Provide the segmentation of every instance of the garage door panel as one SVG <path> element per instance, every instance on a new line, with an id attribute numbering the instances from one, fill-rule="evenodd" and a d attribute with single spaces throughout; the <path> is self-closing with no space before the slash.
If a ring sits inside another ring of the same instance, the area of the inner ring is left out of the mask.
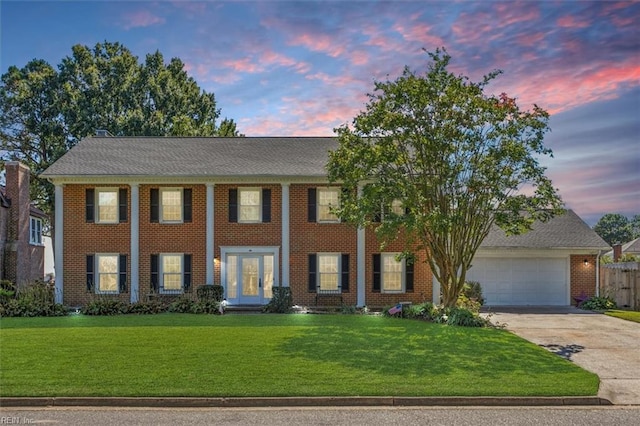
<path id="1" fill-rule="evenodd" d="M 478 258 L 473 260 L 473 267 L 468 271 L 467 280 L 472 281 L 477 281 L 481 283 L 487 305 L 567 305 L 568 284 L 567 279 L 567 267 L 568 259 L 564 258 Z"/>

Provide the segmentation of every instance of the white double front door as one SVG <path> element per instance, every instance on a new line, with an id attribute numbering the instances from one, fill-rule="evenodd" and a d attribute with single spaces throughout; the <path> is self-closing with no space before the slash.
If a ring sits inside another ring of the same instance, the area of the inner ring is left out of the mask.
<path id="1" fill-rule="evenodd" d="M 271 299 L 276 265 L 275 261 L 275 257 L 273 253 L 252 252 L 246 253 L 225 253 L 223 269 L 224 268 L 226 295 L 229 304 L 248 305 L 261 305 L 266 303 Z"/>

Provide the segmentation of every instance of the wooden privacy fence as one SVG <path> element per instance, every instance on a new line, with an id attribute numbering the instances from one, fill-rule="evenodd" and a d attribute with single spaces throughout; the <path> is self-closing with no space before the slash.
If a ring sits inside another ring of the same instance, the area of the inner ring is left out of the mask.
<path id="1" fill-rule="evenodd" d="M 637 311 L 640 310 L 640 262 L 626 262 L 622 263 L 606 264 L 601 266 L 600 275 L 600 296 L 610 296 L 617 304 L 619 308 L 629 308 Z"/>

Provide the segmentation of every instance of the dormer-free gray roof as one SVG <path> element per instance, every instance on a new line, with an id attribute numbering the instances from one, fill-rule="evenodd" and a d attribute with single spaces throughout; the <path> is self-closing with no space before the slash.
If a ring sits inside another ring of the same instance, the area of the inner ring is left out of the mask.
<path id="1" fill-rule="evenodd" d="M 204 177 L 283 176 L 323 177 L 327 174 L 325 167 L 328 160 L 328 151 L 338 148 L 337 139 L 330 137 L 257 137 L 235 138 L 197 137 L 90 137 L 84 139 L 52 165 L 41 176 L 46 178 L 96 176 Z"/>
<path id="2" fill-rule="evenodd" d="M 545 223 L 538 222 L 534 223 L 532 230 L 525 234 L 508 236 L 495 225 L 481 245 L 481 249 L 489 249 L 498 248 L 502 249 L 509 248 L 515 249 L 520 248 L 534 249 L 555 248 L 575 248 L 595 250 L 605 250 L 610 249 L 607 243 L 576 214 L 571 210 L 567 210 L 564 214 L 556 216 Z"/>

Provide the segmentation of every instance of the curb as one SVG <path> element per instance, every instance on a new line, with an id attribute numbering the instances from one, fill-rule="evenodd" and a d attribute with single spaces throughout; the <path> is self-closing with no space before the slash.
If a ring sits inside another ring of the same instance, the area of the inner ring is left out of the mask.
<path id="1" fill-rule="evenodd" d="M 103 398 L 99 397 L 0 397 L 0 407 L 152 407 L 156 408 L 165 407 L 255 407 L 300 407 L 375 406 L 401 407 L 412 406 L 586 406 L 613 405 L 608 399 L 597 397 L 392 397 L 260 397 L 256 398 L 230 397 L 211 398 L 169 397 L 144 397 L 140 398 L 118 397 Z"/>

